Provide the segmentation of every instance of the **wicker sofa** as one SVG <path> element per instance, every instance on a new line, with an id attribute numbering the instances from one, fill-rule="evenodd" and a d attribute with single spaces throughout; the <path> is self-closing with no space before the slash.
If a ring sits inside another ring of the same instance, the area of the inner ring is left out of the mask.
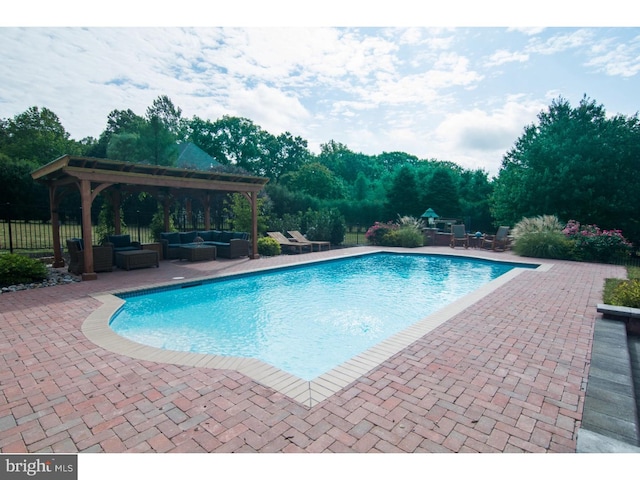
<path id="1" fill-rule="evenodd" d="M 77 275 L 84 273 L 84 249 L 83 240 L 79 238 L 72 238 L 66 240 L 67 249 L 69 254 L 70 260 L 68 267 L 68 271 Z M 94 272 L 109 272 L 113 270 L 113 250 L 111 246 L 93 246 L 93 252 Z"/>
<path id="2" fill-rule="evenodd" d="M 118 235 L 108 235 L 103 243 L 104 246 L 108 246 L 112 248 L 112 264 L 115 265 L 116 263 L 116 254 L 119 252 L 135 250 L 141 250 L 142 248 L 141 244 L 136 241 L 131 241 L 130 235 L 126 234 L 120 234 Z"/>
<path id="3" fill-rule="evenodd" d="M 180 247 L 184 245 L 194 244 L 197 236 L 202 239 L 202 244 L 216 246 L 216 257 L 237 258 L 249 255 L 250 247 L 249 237 L 248 233 L 242 232 L 232 232 L 224 231 L 210 230 L 208 231 L 172 232 L 164 232 L 160 234 L 160 241 L 162 245 L 163 253 L 165 259 L 176 259 L 180 258 Z"/>

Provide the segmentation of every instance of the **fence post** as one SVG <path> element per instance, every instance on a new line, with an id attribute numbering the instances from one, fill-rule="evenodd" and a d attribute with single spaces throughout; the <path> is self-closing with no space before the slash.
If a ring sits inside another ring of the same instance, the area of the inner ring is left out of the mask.
<path id="1" fill-rule="evenodd" d="M 140 219 L 140 209 L 136 210 L 136 216 L 137 228 L 137 232 L 138 242 L 141 243 L 141 238 Z"/>
<path id="2" fill-rule="evenodd" d="M 9 250 L 12 255 L 13 253 L 12 227 L 11 224 L 11 205 L 8 201 L 6 204 L 6 219 L 8 226 L 9 246 Z"/>

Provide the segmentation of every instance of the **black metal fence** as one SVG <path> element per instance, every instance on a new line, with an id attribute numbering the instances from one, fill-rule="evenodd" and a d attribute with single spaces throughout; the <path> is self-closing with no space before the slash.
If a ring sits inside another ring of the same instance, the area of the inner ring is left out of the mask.
<path id="1" fill-rule="evenodd" d="M 12 218 L 10 205 L 3 205 L 0 211 L 0 253 L 16 253 L 45 256 L 53 255 L 53 233 L 50 221 L 27 220 Z M 132 240 L 147 243 L 155 241 L 154 234 L 151 228 L 151 220 L 156 210 L 124 209 L 123 214 L 124 222 L 126 226 L 122 233 L 131 235 Z M 82 236 L 81 212 L 79 208 L 59 209 L 60 223 L 60 237 L 63 249 L 67 238 L 78 238 Z M 172 223 L 177 230 L 182 231 L 204 229 L 204 215 L 200 212 L 188 212 L 184 208 L 172 213 Z M 211 228 L 226 230 L 230 229 L 231 222 L 229 218 L 224 216 L 215 216 L 211 221 Z M 96 217 L 92 221 L 93 226 L 92 236 L 95 244 L 100 243 L 100 235 Z M 39 214 L 39 218 L 49 218 L 50 214 L 48 206 L 34 206 L 33 209 L 43 209 Z"/>

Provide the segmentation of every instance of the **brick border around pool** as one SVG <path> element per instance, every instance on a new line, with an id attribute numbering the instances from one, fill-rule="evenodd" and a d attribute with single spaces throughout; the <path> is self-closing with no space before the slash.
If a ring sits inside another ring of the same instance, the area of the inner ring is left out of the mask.
<path id="1" fill-rule="evenodd" d="M 556 261 L 535 262 L 554 265 L 547 271 L 524 271 L 315 406 L 309 408 L 235 370 L 182 366 L 136 359 L 95 345 L 81 332 L 83 322 L 103 303 L 96 298 L 118 291 L 140 289 L 231 273 L 244 273 L 258 268 L 291 265 L 376 250 L 369 246 L 249 260 L 245 258 L 198 262 L 162 261 L 160 268 L 100 273 L 97 280 L 8 293 L 0 296 L 0 447 L 2 453 L 77 452 L 217 452 L 374 452 L 421 453 L 468 452 L 576 452 L 576 439 L 581 426 L 591 360 L 595 321 L 602 316 L 596 312 L 605 278 L 627 278 L 623 266 Z M 412 252 L 455 255 L 518 262 L 524 260 L 511 253 L 422 246 Z"/>
<path id="2" fill-rule="evenodd" d="M 103 304 L 88 317 L 81 327 L 86 337 L 97 345 L 113 352 L 141 360 L 195 367 L 234 370 L 247 376 L 259 383 L 283 394 L 308 407 L 312 407 L 339 391 L 451 318 L 470 307 L 477 301 L 495 290 L 520 274 L 524 269 L 516 267 L 456 301 L 381 342 L 311 381 L 304 380 L 257 359 L 166 350 L 134 342 L 115 333 L 109 326 L 110 319 L 125 302 L 121 298 L 110 294 L 103 294 L 93 296 Z M 552 264 L 542 264 L 535 270 L 546 271 L 552 268 Z"/>

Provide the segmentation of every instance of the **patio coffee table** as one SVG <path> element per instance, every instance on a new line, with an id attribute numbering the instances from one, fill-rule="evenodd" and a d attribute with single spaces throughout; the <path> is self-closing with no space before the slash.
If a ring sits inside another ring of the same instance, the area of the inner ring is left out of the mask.
<path id="1" fill-rule="evenodd" d="M 116 255 L 116 267 L 127 270 L 141 268 L 145 268 L 154 266 L 159 267 L 158 253 L 153 250 L 134 250 L 119 252 Z"/>
<path id="2" fill-rule="evenodd" d="M 193 261 L 214 260 L 216 259 L 216 247 L 211 245 L 184 245 L 180 247 L 180 260 L 185 259 L 191 262 Z"/>

